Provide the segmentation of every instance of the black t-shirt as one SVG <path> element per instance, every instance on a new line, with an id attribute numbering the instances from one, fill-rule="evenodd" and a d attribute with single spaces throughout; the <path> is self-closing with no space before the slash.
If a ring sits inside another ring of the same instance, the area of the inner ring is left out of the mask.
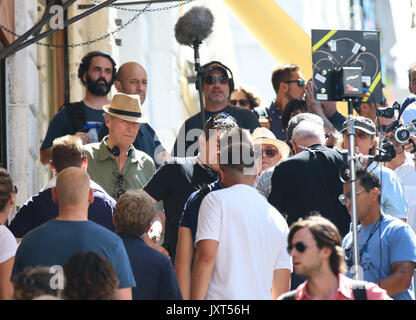
<path id="1" fill-rule="evenodd" d="M 189 157 L 187 158 L 173 158 L 161 165 L 156 172 L 143 188 L 148 194 L 158 201 L 163 200 L 164 209 L 166 217 L 164 245 L 173 260 L 175 255 L 177 242 L 179 221 L 181 217 L 185 203 L 190 195 L 195 191 L 218 179 L 218 173 L 208 167 L 203 168 L 197 162 L 195 157 Z"/>
<path id="2" fill-rule="evenodd" d="M 199 113 L 187 119 L 180 129 L 173 148 L 172 155 L 176 157 L 189 157 L 196 156 L 199 151 L 198 139 L 201 133 L 203 127 L 202 122 L 202 116 L 200 111 Z M 205 111 L 205 122 L 211 117 L 221 112 L 226 113 L 234 117 L 237 123 L 240 128 L 249 129 L 251 133 L 258 127 L 260 126 L 258 120 L 253 112 L 247 109 L 246 109 L 229 105 L 222 110 L 215 112 Z M 191 130 L 196 129 L 198 130 Z"/>
<path id="3" fill-rule="evenodd" d="M 300 218 L 306 217 L 313 211 L 319 211 L 322 216 L 332 221 L 338 228 L 342 236 L 346 235 L 349 231 L 350 217 L 346 207 L 339 202 L 338 197 L 343 191 L 343 185 L 340 179 L 339 174 L 340 168 L 345 164 L 345 156 L 338 151 L 319 145 L 314 145 L 309 148 L 311 151 L 306 150 L 286 160 L 281 162 L 276 166 L 271 180 L 272 188 L 268 201 L 282 213 L 287 214 L 287 222 L 289 226 Z"/>
<path id="4" fill-rule="evenodd" d="M 70 134 L 71 135 L 75 134 L 77 130 L 87 132 L 91 139 L 91 143 L 99 141 L 98 136 L 98 132 L 104 121 L 103 110 L 99 110 L 88 107 L 83 101 L 71 103 L 69 107 L 75 108 L 77 113 L 73 116 L 78 119 L 77 115 L 84 119 L 85 123 L 80 119 L 76 122 L 83 128 L 75 128 L 69 114 L 67 106 L 61 109 L 52 119 L 50 123 L 44 140 L 40 148 L 41 150 L 52 147 L 54 139 Z"/>

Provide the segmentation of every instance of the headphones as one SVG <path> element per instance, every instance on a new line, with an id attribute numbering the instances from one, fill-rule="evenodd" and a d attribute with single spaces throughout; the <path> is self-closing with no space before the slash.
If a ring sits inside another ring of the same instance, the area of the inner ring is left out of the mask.
<path id="1" fill-rule="evenodd" d="M 111 149 L 107 144 L 107 149 L 108 149 L 110 153 L 116 157 L 118 157 L 120 154 L 120 149 L 116 146 L 115 146 Z M 127 156 L 130 157 L 134 151 L 134 149 L 132 148 L 130 148 L 127 153 Z"/>
<path id="2" fill-rule="evenodd" d="M 82 58 L 81 62 L 78 69 L 78 77 L 85 86 L 85 82 L 82 78 L 85 72 L 87 72 L 87 71 L 91 64 L 92 59 L 97 56 L 99 56 L 109 59 L 112 64 L 112 78 L 110 82 L 110 86 L 112 86 L 116 79 L 117 72 L 116 69 L 116 64 L 112 57 L 107 53 L 103 51 L 94 51 L 90 52 Z"/>
<path id="3" fill-rule="evenodd" d="M 211 61 L 201 67 L 201 72 L 200 72 L 202 77 L 205 77 L 208 72 L 215 69 L 221 69 L 227 73 L 227 77 L 229 78 L 228 83 L 230 91 L 229 93 L 233 92 L 234 90 L 233 72 L 226 66 L 220 62 L 218 61 Z M 196 89 L 199 90 L 198 81 L 196 81 Z"/>

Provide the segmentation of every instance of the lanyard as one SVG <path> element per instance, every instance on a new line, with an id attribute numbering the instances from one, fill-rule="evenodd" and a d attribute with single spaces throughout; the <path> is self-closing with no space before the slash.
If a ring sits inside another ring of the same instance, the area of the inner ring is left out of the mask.
<path id="1" fill-rule="evenodd" d="M 364 251 L 367 249 L 368 245 L 369 242 L 371 238 L 374 234 L 377 229 L 380 225 L 382 221 L 383 217 L 383 215 L 381 215 L 375 226 L 373 228 L 371 232 L 366 241 L 362 247 L 359 254 L 359 261 L 361 262 Z"/>

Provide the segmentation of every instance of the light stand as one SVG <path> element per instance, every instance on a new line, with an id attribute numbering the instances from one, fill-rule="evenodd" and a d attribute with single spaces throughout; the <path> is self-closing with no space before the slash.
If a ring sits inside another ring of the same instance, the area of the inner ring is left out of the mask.
<path id="1" fill-rule="evenodd" d="M 352 217 L 353 248 L 353 260 L 354 280 L 360 280 L 359 273 L 359 252 L 357 220 L 356 205 L 356 188 L 355 182 L 356 178 L 355 163 L 355 135 L 354 120 L 352 119 L 353 113 L 353 105 L 354 103 L 352 99 L 348 99 L 348 112 L 349 118 L 345 121 L 347 121 L 347 133 L 349 141 L 349 154 L 351 187 L 350 191 L 351 195 Z"/>
<path id="2" fill-rule="evenodd" d="M 198 40 L 197 39 L 194 43 L 193 47 L 194 51 L 195 69 L 196 73 L 196 89 L 198 90 L 199 94 L 200 106 L 201 110 L 202 128 L 204 127 L 205 123 L 205 110 L 203 92 L 203 81 L 201 71 L 200 60 L 199 51 L 199 47 L 202 42 Z"/>

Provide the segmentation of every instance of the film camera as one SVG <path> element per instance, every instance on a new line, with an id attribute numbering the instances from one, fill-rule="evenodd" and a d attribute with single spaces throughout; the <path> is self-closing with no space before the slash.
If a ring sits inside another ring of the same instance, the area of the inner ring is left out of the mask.
<path id="1" fill-rule="evenodd" d="M 385 126 L 381 126 L 381 131 L 384 135 L 394 131 L 394 139 L 399 143 L 404 144 L 409 141 L 410 136 L 410 132 L 416 132 L 416 119 L 406 126 L 404 126 L 398 119 L 394 121 L 389 125 Z M 400 108 L 400 103 L 395 102 L 391 107 L 382 108 L 378 108 L 376 113 L 377 117 L 393 118 Z M 391 138 L 388 138 L 384 141 L 386 142 L 391 140 Z"/>

